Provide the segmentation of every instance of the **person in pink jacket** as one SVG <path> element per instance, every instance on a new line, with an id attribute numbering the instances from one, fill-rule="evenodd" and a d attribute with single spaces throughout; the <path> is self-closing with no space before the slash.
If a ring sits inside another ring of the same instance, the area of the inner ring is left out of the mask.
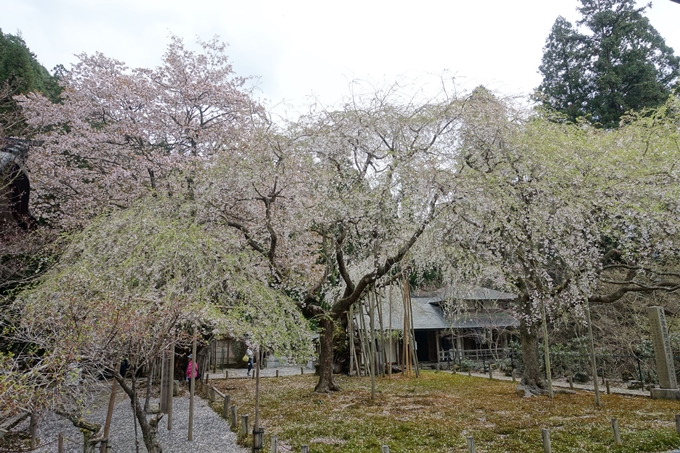
<path id="1" fill-rule="evenodd" d="M 189 382 L 191 378 L 191 371 L 193 367 L 194 372 L 194 376 L 193 374 L 194 379 L 198 379 L 199 377 L 199 371 L 198 364 L 192 360 L 192 355 L 190 354 L 188 355 L 189 361 L 186 372 L 186 382 Z"/>

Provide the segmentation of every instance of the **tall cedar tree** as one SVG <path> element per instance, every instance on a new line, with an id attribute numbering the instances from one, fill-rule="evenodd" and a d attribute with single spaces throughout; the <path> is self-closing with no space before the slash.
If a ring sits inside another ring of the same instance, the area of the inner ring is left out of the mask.
<path id="1" fill-rule="evenodd" d="M 57 77 L 50 74 L 47 69 L 38 62 L 36 55 L 32 53 L 21 36 L 3 33 L 0 29 L 0 134 L 8 136 L 25 136 L 25 125 L 20 116 L 16 102 L 12 96 L 37 91 L 49 97 L 53 102 L 57 100 L 61 89 L 58 84 Z"/>
<path id="2" fill-rule="evenodd" d="M 617 127 L 623 114 L 629 111 L 658 106 L 664 103 L 673 90 L 677 88 L 680 71 L 680 60 L 644 15 L 644 11 L 652 4 L 637 9 L 634 0 L 580 0 L 581 6 L 578 10 L 582 16 L 575 27 L 563 17 L 558 17 L 547 40 L 542 61 L 539 70 L 544 79 L 537 89 L 537 96 L 544 106 L 562 113 L 572 122 L 581 117 L 586 117 L 606 128 Z"/>

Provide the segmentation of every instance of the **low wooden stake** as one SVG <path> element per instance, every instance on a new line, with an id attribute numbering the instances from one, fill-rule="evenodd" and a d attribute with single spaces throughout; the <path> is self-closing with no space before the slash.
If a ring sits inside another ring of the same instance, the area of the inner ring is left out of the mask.
<path id="1" fill-rule="evenodd" d="M 511 371 L 512 382 L 516 382 L 516 373 L 514 367 Z"/>
<path id="2" fill-rule="evenodd" d="M 237 416 L 236 407 L 237 406 L 233 405 L 231 407 L 231 428 L 235 430 L 237 427 Z"/>
<path id="3" fill-rule="evenodd" d="M 467 438 L 468 450 L 469 453 L 476 453 L 475 442 L 473 437 L 472 436 L 468 436 Z"/>
<path id="4" fill-rule="evenodd" d="M 37 444 L 37 422 L 38 422 L 36 414 L 31 414 L 30 417 L 29 434 L 30 432 L 30 446 L 32 449 L 36 448 Z"/>
<path id="5" fill-rule="evenodd" d="M 571 390 L 573 390 L 574 389 L 573 378 L 574 377 L 570 376 L 568 378 L 569 385 Z"/>
<path id="6" fill-rule="evenodd" d="M 621 440 L 619 428 L 617 419 L 612 417 L 611 422 L 614 436 L 615 444 L 619 445 L 621 444 Z"/>
<path id="7" fill-rule="evenodd" d="M 609 378 L 605 380 L 606 392 L 607 394 L 611 394 Z"/>
<path id="8" fill-rule="evenodd" d="M 277 368 L 276 372 L 276 376 L 278 379 L 279 375 L 279 371 Z"/>
<path id="9" fill-rule="evenodd" d="M 58 453 L 63 453 L 63 447 L 64 449 L 63 440 L 63 434 L 60 432 L 58 435 Z"/>
<path id="10" fill-rule="evenodd" d="M 226 419 L 228 420 L 229 415 L 230 397 L 229 395 L 225 395 L 224 400 L 223 408 L 223 412 L 222 416 Z"/>
<path id="11" fill-rule="evenodd" d="M 676 414 L 675 416 L 676 430 L 677 433 L 680 434 L 680 414 Z"/>
<path id="12" fill-rule="evenodd" d="M 246 414 L 241 416 L 241 435 L 246 436 L 248 435 L 248 415 Z"/>
<path id="13" fill-rule="evenodd" d="M 278 453 L 278 440 L 277 436 L 271 436 L 271 453 Z"/>
<path id="14" fill-rule="evenodd" d="M 543 441 L 544 453 L 551 453 L 551 447 L 550 434 L 549 429 L 542 429 L 542 435 Z"/>
<path id="15" fill-rule="evenodd" d="M 301 369 L 301 375 L 304 375 L 304 368 L 303 367 L 299 368 Z"/>
<path id="16" fill-rule="evenodd" d="M 388 445 L 383 445 L 382 448 L 382 453 L 390 453 L 390 450 Z"/>
<path id="17" fill-rule="evenodd" d="M 309 446 L 307 445 L 302 445 L 301 448 L 301 453 L 309 453 Z"/>

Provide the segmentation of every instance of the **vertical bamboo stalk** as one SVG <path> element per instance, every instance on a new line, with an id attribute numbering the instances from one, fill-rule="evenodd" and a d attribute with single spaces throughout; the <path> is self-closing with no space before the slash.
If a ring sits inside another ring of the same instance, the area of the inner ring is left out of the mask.
<path id="1" fill-rule="evenodd" d="M 597 367 L 592 329 L 592 323 L 590 309 L 588 300 L 586 302 L 586 311 L 588 326 L 589 343 L 591 356 L 591 364 L 593 376 L 594 392 L 595 393 L 596 405 L 598 407 L 601 405 L 600 400 L 600 396 L 598 384 Z"/>
<path id="2" fill-rule="evenodd" d="M 355 352 L 354 337 L 354 304 L 349 306 L 348 315 L 348 324 L 347 322 L 348 330 L 349 343 L 350 357 L 350 365 L 349 370 L 351 375 L 354 369 L 354 356 Z"/>
<path id="3" fill-rule="evenodd" d="M 188 434 L 188 439 L 189 441 L 193 440 L 193 426 L 194 404 L 195 378 L 195 373 L 194 371 L 197 358 L 196 354 L 197 346 L 197 328 L 194 324 L 194 332 L 192 349 L 192 353 L 190 375 L 190 400 L 189 411 Z"/>
<path id="4" fill-rule="evenodd" d="M 379 363 L 379 375 L 384 378 L 385 374 L 386 353 L 385 342 L 385 332 L 384 328 L 383 317 L 382 300 L 379 301 L 377 292 L 374 286 L 374 291 L 376 303 L 376 308 L 378 313 L 379 327 L 379 340 L 378 344 L 380 347 L 378 365 Z"/>
<path id="5" fill-rule="evenodd" d="M 170 380 L 168 401 L 167 410 L 167 430 L 172 430 L 173 411 L 174 391 L 174 380 L 175 358 L 175 345 L 174 340 L 170 348 Z"/>
<path id="6" fill-rule="evenodd" d="M 388 339 L 389 343 L 389 359 L 387 360 L 388 368 L 388 378 L 391 379 L 392 375 L 392 367 L 393 345 L 393 340 L 392 317 L 392 304 L 393 286 L 390 284 L 389 291 L 389 335 Z"/>
<path id="7" fill-rule="evenodd" d="M 370 340 L 370 364 L 371 386 L 371 400 L 375 400 L 375 385 L 376 365 L 377 353 L 376 355 L 375 332 L 375 328 L 374 306 L 375 296 L 371 302 L 371 296 L 370 291 L 366 299 L 368 303 L 369 319 L 370 328 L 369 332 Z"/>
<path id="8" fill-rule="evenodd" d="M 544 356 L 546 371 L 546 375 L 548 387 L 548 392 L 550 399 L 554 398 L 552 386 L 551 366 L 547 325 L 547 319 L 546 315 L 545 304 L 543 300 L 541 303 L 541 309 L 542 325 L 544 341 Z"/>

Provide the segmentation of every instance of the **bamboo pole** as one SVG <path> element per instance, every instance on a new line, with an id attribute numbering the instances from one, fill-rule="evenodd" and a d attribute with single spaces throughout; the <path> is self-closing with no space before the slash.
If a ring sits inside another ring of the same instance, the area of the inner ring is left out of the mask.
<path id="1" fill-rule="evenodd" d="M 175 344 L 173 340 L 170 350 L 170 381 L 168 401 L 167 410 L 167 430 L 172 430 L 173 409 L 174 393 L 174 380 L 175 358 Z"/>
<path id="2" fill-rule="evenodd" d="M 392 303 L 393 287 L 394 286 L 390 285 L 389 292 L 389 349 L 388 372 L 388 378 L 392 378 L 392 363 L 393 347 L 392 342 L 393 342 L 392 319 Z"/>
<path id="3" fill-rule="evenodd" d="M 348 335 L 349 339 L 350 361 L 350 365 L 349 370 L 351 375 L 354 369 L 355 350 L 354 339 L 354 304 L 349 306 L 348 315 Z"/>
<path id="4" fill-rule="evenodd" d="M 594 340 L 592 330 L 592 323 L 589 303 L 586 299 L 586 312 L 588 325 L 589 345 L 590 346 L 591 362 L 593 377 L 594 390 L 596 402 L 596 406 L 600 407 L 601 404 L 598 383 L 597 366 L 594 345 Z"/>
<path id="5" fill-rule="evenodd" d="M 386 352 L 384 338 L 385 340 L 385 333 L 383 319 L 382 307 L 382 303 L 379 302 L 377 291 L 374 286 L 374 292 L 379 325 L 379 339 L 378 344 L 380 349 L 378 355 L 379 359 L 378 361 L 379 375 L 384 378 L 385 374 Z"/>
<path id="6" fill-rule="evenodd" d="M 197 344 L 197 328 L 194 324 L 194 332 L 192 349 L 192 353 L 190 375 L 190 402 L 189 411 L 188 434 L 188 440 L 191 441 L 193 440 L 193 426 L 194 404 L 195 378 L 195 373 L 194 371 L 197 358 L 196 354 Z"/>
<path id="7" fill-rule="evenodd" d="M 544 300 L 541 303 L 541 309 L 542 325 L 544 341 L 544 357 L 546 372 L 546 376 L 548 387 L 548 392 L 550 399 L 554 398 L 554 395 L 552 385 L 551 367 L 549 345 L 547 323 L 547 319 Z"/>
<path id="8" fill-rule="evenodd" d="M 368 306 L 369 311 L 370 337 L 371 344 L 370 345 L 370 349 L 371 361 L 370 365 L 371 381 L 371 400 L 375 400 L 375 386 L 376 364 L 377 356 L 376 352 L 375 333 L 375 322 L 374 311 L 375 293 L 374 291 L 373 303 L 371 300 L 371 296 L 370 291 L 367 297 Z"/>

